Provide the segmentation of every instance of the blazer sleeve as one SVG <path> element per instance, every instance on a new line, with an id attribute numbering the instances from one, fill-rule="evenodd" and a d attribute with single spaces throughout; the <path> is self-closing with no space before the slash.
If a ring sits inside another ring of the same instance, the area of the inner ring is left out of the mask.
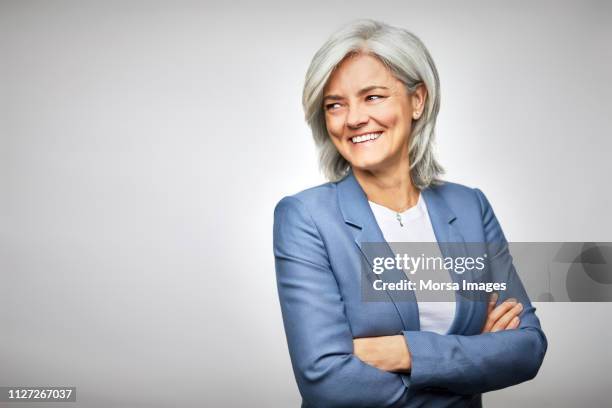
<path id="1" fill-rule="evenodd" d="M 543 361 L 547 348 L 547 339 L 540 326 L 539 320 L 513 265 L 507 242 L 497 219 L 485 195 L 478 189 L 474 189 L 481 207 L 485 240 L 492 253 L 489 254 L 490 266 L 495 281 L 507 283 L 506 295 L 501 294 L 498 303 L 509 297 L 515 297 L 524 307 L 520 316 L 520 326 L 515 329 L 469 336 L 459 335 L 440 335 L 432 332 L 410 331 L 403 332 L 412 357 L 412 372 L 406 376 L 414 387 L 440 387 L 461 394 L 481 393 L 503 388 L 529 380 L 535 377 Z"/>
<path id="2" fill-rule="evenodd" d="M 277 205 L 274 212 L 273 243 L 278 293 L 291 361 L 299 390 L 304 400 L 316 407 L 392 407 L 404 405 L 408 399 L 408 388 L 399 374 L 387 372 L 366 364 L 353 354 L 353 336 L 344 309 L 343 300 L 329 261 L 325 246 L 314 222 L 303 203 L 297 197 L 285 197 Z"/>

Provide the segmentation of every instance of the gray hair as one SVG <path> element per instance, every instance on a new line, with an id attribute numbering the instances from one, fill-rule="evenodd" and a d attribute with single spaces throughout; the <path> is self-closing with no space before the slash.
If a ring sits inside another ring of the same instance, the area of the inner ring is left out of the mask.
<path id="1" fill-rule="evenodd" d="M 424 84 L 428 94 L 422 115 L 413 124 L 409 149 L 410 175 L 415 186 L 420 189 L 443 182 L 438 177 L 445 172 L 433 153 L 435 124 L 440 104 L 439 79 L 435 65 L 428 51 L 419 38 L 406 30 L 367 18 L 355 21 L 335 32 L 315 54 L 306 74 L 302 100 L 306 120 L 311 129 L 319 154 L 320 168 L 329 181 L 338 181 L 348 173 L 350 164 L 340 155 L 328 134 L 323 106 L 323 91 L 333 71 L 347 56 L 362 52 L 375 56 L 386 65 L 397 79 L 404 83 L 409 94 L 415 91 L 419 84 Z"/>

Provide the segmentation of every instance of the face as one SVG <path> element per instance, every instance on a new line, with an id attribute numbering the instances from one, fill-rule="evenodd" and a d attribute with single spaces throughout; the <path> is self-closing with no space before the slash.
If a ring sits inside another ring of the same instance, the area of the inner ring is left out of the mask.
<path id="1" fill-rule="evenodd" d="M 386 170 L 395 166 L 408 165 L 408 148 L 413 115 L 420 115 L 423 109 L 426 92 L 424 86 L 420 85 L 414 93 L 409 94 L 404 84 L 393 76 L 387 67 L 375 57 L 367 54 L 356 54 L 345 59 L 334 71 L 324 90 L 324 107 L 327 130 L 339 153 L 350 163 L 354 170 L 371 171 Z"/>

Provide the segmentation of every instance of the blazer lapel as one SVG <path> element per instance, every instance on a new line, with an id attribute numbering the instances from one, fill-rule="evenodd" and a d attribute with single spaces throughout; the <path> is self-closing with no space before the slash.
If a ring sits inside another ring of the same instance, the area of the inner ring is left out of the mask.
<path id="1" fill-rule="evenodd" d="M 421 191 L 426 204 L 432 225 L 442 256 L 455 258 L 470 256 L 462 235 L 454 225 L 457 217 L 447 204 L 436 187 L 434 186 L 425 189 Z M 462 333 L 469 322 L 469 318 L 473 312 L 473 302 L 469 300 L 469 296 L 462 296 L 463 291 L 461 290 L 455 294 L 456 300 L 456 306 L 455 317 L 451 326 L 447 334 L 453 334 Z M 451 279 L 459 284 L 462 289 L 461 280 L 469 281 L 469 274 L 458 274 L 450 270 Z"/>
<path id="2" fill-rule="evenodd" d="M 365 193 L 354 176 L 351 169 L 347 176 L 337 184 L 339 206 L 345 221 L 351 228 L 355 243 L 372 269 L 374 265 L 374 258 L 379 256 L 386 257 L 395 257 L 394 253 L 386 242 L 372 212 Z M 406 293 L 399 293 L 399 291 L 386 290 L 389 299 L 394 303 L 405 330 L 419 330 L 418 305 L 413 291 Z M 397 282 L 401 279 L 407 279 L 403 271 L 389 270 L 378 276 L 374 276 L 370 268 L 370 273 L 365 274 L 371 282 L 378 278 L 386 282 Z M 372 247 L 364 248 L 364 243 L 379 243 Z M 362 285 L 367 284 L 362 281 Z"/>
<path id="3" fill-rule="evenodd" d="M 372 269 L 374 264 L 374 258 L 378 256 L 396 257 L 386 241 L 377 223 L 366 196 L 351 170 L 346 177 L 337 183 L 337 188 L 339 207 L 345 221 L 351 228 L 355 243 Z M 427 206 L 433 229 L 438 243 L 458 243 L 450 246 L 440 245 L 442 256 L 466 256 L 467 252 L 462 235 L 451 225 L 457 218 L 434 187 L 422 190 L 423 197 Z M 405 329 L 416 331 L 420 329 L 417 301 L 413 291 L 398 291 L 386 290 L 388 297 L 394 304 Z M 460 333 L 469 321 L 468 317 L 472 311 L 472 303 L 456 293 L 456 314 L 448 334 Z M 386 282 L 397 282 L 401 279 L 408 279 L 402 270 L 389 270 L 376 277 L 371 271 L 366 275 L 371 282 L 378 278 Z M 371 246 L 364 248 L 364 243 L 382 243 L 375 246 L 375 251 L 371 250 Z M 453 280 L 457 281 L 459 277 L 456 273 L 451 273 Z"/>

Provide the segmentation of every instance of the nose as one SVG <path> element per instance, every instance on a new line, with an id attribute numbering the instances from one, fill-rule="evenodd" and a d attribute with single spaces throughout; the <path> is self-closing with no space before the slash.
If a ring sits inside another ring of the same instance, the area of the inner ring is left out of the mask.
<path id="1" fill-rule="evenodd" d="M 358 106 L 354 106 L 349 109 L 346 119 L 346 123 L 349 128 L 353 129 L 357 129 L 364 126 L 369 121 L 369 117 L 365 111 Z"/>

